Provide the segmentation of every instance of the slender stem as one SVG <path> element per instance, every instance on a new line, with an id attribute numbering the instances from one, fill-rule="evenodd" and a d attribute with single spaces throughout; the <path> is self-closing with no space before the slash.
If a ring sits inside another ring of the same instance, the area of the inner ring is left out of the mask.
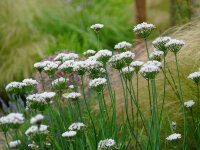
<path id="1" fill-rule="evenodd" d="M 11 150 L 10 146 L 9 145 L 6 132 L 4 132 L 4 134 L 8 148 L 10 150 Z"/>
<path id="2" fill-rule="evenodd" d="M 71 74 L 73 84 L 74 88 L 74 91 L 77 92 L 77 89 L 74 77 L 74 74 Z"/>
<path id="3" fill-rule="evenodd" d="M 145 42 L 146 49 L 148 57 L 149 61 L 150 59 L 148 50 L 146 38 L 144 38 Z"/>
<path id="4" fill-rule="evenodd" d="M 44 80 L 42 76 L 42 72 L 40 72 L 40 75 L 43 88 L 43 91 L 45 91 Z"/>
<path id="5" fill-rule="evenodd" d="M 152 116 L 152 109 L 151 98 L 150 85 L 149 80 L 147 81 L 148 83 L 148 88 L 149 98 L 150 108 L 150 112 Z"/>
<path id="6" fill-rule="evenodd" d="M 181 100 L 182 106 L 184 117 L 184 136 L 183 145 L 183 149 L 185 149 L 186 137 L 186 114 L 184 108 L 183 95 L 182 94 L 181 85 L 179 72 L 178 65 L 177 55 L 175 52 L 175 56 L 177 71 L 179 83 L 179 85 Z"/>
<path id="7" fill-rule="evenodd" d="M 197 121 L 198 123 L 199 113 L 199 85 L 197 83 Z"/>
<path id="8" fill-rule="evenodd" d="M 99 44 L 100 40 L 99 42 L 100 38 L 99 31 L 97 34 L 97 50 L 101 49 L 100 48 Z"/>
<path id="9" fill-rule="evenodd" d="M 139 94 L 138 85 L 138 72 L 136 75 L 137 79 L 137 103 L 139 106 L 139 100 L 138 99 L 139 95 L 138 94 Z M 137 113 L 137 122 L 136 133 L 137 139 L 138 137 L 138 109 L 136 115 Z M 137 142 L 136 144 L 136 150 L 137 148 Z"/>
<path id="10" fill-rule="evenodd" d="M 86 100 L 85 92 L 84 87 L 83 76 L 81 76 L 81 81 L 82 85 L 81 83 L 82 88 L 82 92 L 84 97 L 84 100 L 86 107 L 87 110 L 92 124 L 95 136 L 95 144 L 97 149 L 97 136 L 95 126 L 91 115 L 89 107 Z"/>

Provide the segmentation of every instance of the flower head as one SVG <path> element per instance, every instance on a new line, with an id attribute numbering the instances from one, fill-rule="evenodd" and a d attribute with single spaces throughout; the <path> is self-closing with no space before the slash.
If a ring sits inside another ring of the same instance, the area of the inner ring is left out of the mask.
<path id="1" fill-rule="evenodd" d="M 64 73 L 69 73 L 69 74 L 73 73 L 74 61 L 75 60 L 67 60 L 69 61 L 65 61 L 62 65 L 60 65 L 58 69 L 62 70 Z"/>
<path id="2" fill-rule="evenodd" d="M 175 134 L 172 134 L 166 138 L 169 142 L 170 141 L 176 140 L 181 138 L 181 134 L 173 133 Z"/>
<path id="3" fill-rule="evenodd" d="M 145 62 L 139 61 L 135 61 L 131 63 L 130 66 L 134 68 L 136 73 L 138 73 L 141 67 L 144 63 Z"/>
<path id="4" fill-rule="evenodd" d="M 145 22 L 142 23 L 137 25 L 136 25 L 133 30 L 134 30 L 135 33 L 139 35 L 139 36 L 143 38 L 147 38 L 155 28 L 156 27 L 152 24 L 148 24 Z"/>
<path id="5" fill-rule="evenodd" d="M 184 102 L 184 106 L 188 107 L 187 108 L 191 107 L 196 103 L 192 100 L 188 100 L 190 101 Z"/>
<path id="6" fill-rule="evenodd" d="M 38 83 L 36 80 L 30 79 L 25 79 L 21 82 L 24 83 L 24 87 L 26 87 L 28 92 L 29 92 L 33 91 L 35 87 Z"/>
<path id="7" fill-rule="evenodd" d="M 40 139 L 41 137 L 45 139 L 46 139 L 46 135 L 49 133 L 48 128 L 48 126 L 44 125 L 36 126 L 38 125 L 34 125 L 32 126 L 26 130 L 25 134 L 30 138 L 33 139 L 42 140 Z M 40 138 L 38 138 L 39 136 Z"/>
<path id="8" fill-rule="evenodd" d="M 100 29 L 104 27 L 104 25 L 102 24 L 95 24 L 90 27 L 92 29 L 97 33 L 101 30 Z"/>
<path id="9" fill-rule="evenodd" d="M 92 50 L 87 50 L 87 51 L 83 53 L 84 55 L 89 57 L 95 55 L 96 51 Z"/>
<path id="10" fill-rule="evenodd" d="M 68 79 L 65 80 L 65 78 L 61 77 L 57 79 L 55 79 L 52 83 L 52 85 L 58 88 L 59 89 L 61 89 L 65 87 L 65 84 Z"/>
<path id="11" fill-rule="evenodd" d="M 107 80 L 104 78 L 97 78 L 89 82 L 89 86 L 92 88 L 94 88 L 97 92 L 101 92 L 106 84 L 107 84 Z"/>
<path id="12" fill-rule="evenodd" d="M 78 61 L 74 63 L 73 71 L 77 73 L 77 74 L 82 76 L 83 75 L 84 75 L 87 70 L 88 64 L 86 61 Z"/>
<path id="13" fill-rule="evenodd" d="M 67 131 L 63 133 L 62 132 L 62 137 L 66 137 L 71 138 L 69 137 L 73 137 L 78 133 L 75 131 Z"/>
<path id="14" fill-rule="evenodd" d="M 34 68 L 35 68 L 41 73 L 43 71 L 44 67 L 46 67 L 47 64 L 51 63 L 51 61 L 45 61 L 41 62 L 38 62 L 34 64 Z"/>
<path id="15" fill-rule="evenodd" d="M 49 75 L 54 75 L 57 70 L 58 66 L 59 65 L 53 62 L 49 62 L 44 68 L 45 73 L 47 73 Z"/>
<path id="16" fill-rule="evenodd" d="M 54 61 L 59 61 L 63 62 L 63 58 L 67 56 L 65 55 L 69 55 L 65 53 L 59 53 L 54 59 Z"/>
<path id="17" fill-rule="evenodd" d="M 11 93 L 15 94 L 20 93 L 25 85 L 25 83 L 17 82 L 15 82 L 15 81 L 10 83 L 5 87 L 7 88 L 5 88 L 8 93 Z"/>
<path id="18" fill-rule="evenodd" d="M 121 50 L 129 50 L 132 46 L 133 45 L 125 41 L 123 41 L 119 43 L 114 46 L 114 49 Z"/>
<path id="19" fill-rule="evenodd" d="M 112 139 L 104 139 L 106 140 L 101 140 L 98 144 L 98 150 L 102 150 L 111 149 L 116 149 L 116 142 Z"/>
<path id="20" fill-rule="evenodd" d="M 76 92 L 72 92 L 70 93 L 67 95 L 68 94 L 63 94 L 63 98 L 64 96 L 67 100 L 68 99 L 75 101 L 78 100 L 81 96 L 81 94 Z"/>
<path id="21" fill-rule="evenodd" d="M 77 123 L 72 123 L 69 127 L 68 129 L 71 131 L 77 131 L 81 130 L 86 127 L 85 124 L 84 124 L 80 122 L 75 122 Z"/>
<path id="22" fill-rule="evenodd" d="M 182 41 L 174 39 L 172 39 L 167 43 L 165 44 L 166 48 L 170 50 L 171 52 L 176 53 L 183 47 L 185 43 Z"/>
<path id="23" fill-rule="evenodd" d="M 105 69 L 101 68 L 103 67 L 103 64 L 101 62 L 93 60 L 88 59 L 87 61 L 86 59 L 87 66 L 87 70 L 89 74 L 89 78 L 94 79 L 94 78 L 103 77 L 104 76 L 106 72 Z"/>
<path id="24" fill-rule="evenodd" d="M 170 37 L 159 37 L 155 39 L 152 43 L 157 50 L 160 51 L 166 52 L 167 48 L 166 48 L 165 44 L 169 42 L 171 39 Z"/>
<path id="25" fill-rule="evenodd" d="M 39 124 L 39 126 L 44 118 L 44 116 L 40 114 L 36 115 L 36 116 L 31 118 L 30 123 L 33 124 Z"/>
<path id="26" fill-rule="evenodd" d="M 196 84 L 199 84 L 200 78 L 200 70 L 199 72 L 195 72 L 190 74 L 188 77 L 188 79 L 192 79 Z"/>
<path id="27" fill-rule="evenodd" d="M 63 61 L 75 60 L 79 58 L 79 55 L 74 53 L 69 53 L 65 55 L 64 54 Z"/>
<path id="28" fill-rule="evenodd" d="M 164 52 L 162 51 L 158 51 L 156 48 L 150 55 L 150 59 L 153 60 L 159 61 L 160 62 L 162 58 L 162 57 L 164 54 Z"/>
<path id="29" fill-rule="evenodd" d="M 101 50 L 96 53 L 95 55 L 96 59 L 104 64 L 107 62 L 112 55 L 112 52 L 111 51 L 104 49 L 106 50 Z"/>
<path id="30" fill-rule="evenodd" d="M 132 76 L 134 72 L 134 68 L 130 67 L 124 67 L 126 68 L 122 68 L 122 72 L 126 79 L 131 80 Z"/>
<path id="31" fill-rule="evenodd" d="M 11 141 L 9 144 L 10 148 L 14 148 L 18 147 L 21 143 L 21 141 L 19 140 L 15 140 L 17 141 Z"/>

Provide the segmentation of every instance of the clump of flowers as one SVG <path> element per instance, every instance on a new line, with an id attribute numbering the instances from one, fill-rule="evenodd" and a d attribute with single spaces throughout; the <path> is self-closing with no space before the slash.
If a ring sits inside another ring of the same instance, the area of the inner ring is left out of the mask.
<path id="1" fill-rule="evenodd" d="M 75 131 L 67 131 L 63 133 L 62 132 L 62 137 L 66 137 L 69 138 L 73 137 L 78 133 Z"/>
<path id="2" fill-rule="evenodd" d="M 126 67 L 122 69 L 122 72 L 123 74 L 127 80 L 131 80 L 132 77 L 134 72 L 134 68 L 130 67 Z"/>
<path id="3" fill-rule="evenodd" d="M 45 93 L 38 94 L 34 94 L 30 95 L 26 98 L 27 100 L 27 108 L 33 110 L 37 110 L 44 111 L 44 110 L 46 107 L 47 106 L 51 103 L 51 99 L 55 96 L 55 92 L 43 92 Z"/>
<path id="4" fill-rule="evenodd" d="M 107 80 L 104 78 L 97 78 L 89 82 L 89 86 L 92 88 L 94 88 L 97 92 L 101 92 L 107 83 Z"/>
<path id="5" fill-rule="evenodd" d="M 192 107 L 195 103 L 193 100 L 188 100 L 190 101 L 184 102 L 184 106 L 186 106 L 188 108 Z"/>
<path id="6" fill-rule="evenodd" d="M 59 61 L 63 62 L 64 60 L 63 61 L 64 57 L 67 57 L 67 54 L 65 53 L 59 53 L 54 59 L 54 61 Z"/>
<path id="7" fill-rule="evenodd" d="M 54 75 L 57 70 L 58 66 L 59 65 L 53 62 L 51 62 L 47 64 L 44 68 L 44 72 L 48 74 L 49 76 Z"/>
<path id="8" fill-rule="evenodd" d="M 150 54 L 150 59 L 153 60 L 159 61 L 159 63 L 162 59 L 162 55 L 163 57 L 164 53 L 163 51 L 160 51 L 156 49 Z"/>
<path id="9" fill-rule="evenodd" d="M 155 28 L 156 27 L 152 24 L 148 24 L 145 22 L 143 22 L 143 23 L 136 25 L 133 30 L 136 34 L 143 38 L 147 38 Z"/>
<path id="10" fill-rule="evenodd" d="M 185 43 L 183 41 L 174 39 L 170 39 L 170 41 L 169 42 L 165 44 L 166 48 L 170 50 L 171 52 L 176 53 L 183 47 Z"/>
<path id="11" fill-rule="evenodd" d="M 65 61 L 62 65 L 60 65 L 58 69 L 62 70 L 64 72 L 62 73 L 67 73 L 72 74 L 73 73 L 74 61 L 75 60 L 69 60 Z"/>
<path id="12" fill-rule="evenodd" d="M 165 54 L 167 50 L 166 43 L 167 43 L 172 39 L 169 37 L 159 37 L 155 39 L 152 43 L 154 46 L 158 51 L 163 51 Z"/>
<path id="13" fill-rule="evenodd" d="M 50 61 L 41 61 L 43 62 L 38 62 L 34 64 L 34 68 L 35 68 L 41 73 L 44 69 L 45 66 L 46 68 L 47 64 L 50 64 L 52 62 Z"/>
<path id="14" fill-rule="evenodd" d="M 21 143 L 21 141 L 19 140 L 15 140 L 17 141 L 11 141 L 9 144 L 10 148 L 12 148 L 13 149 L 18 147 Z"/>
<path id="15" fill-rule="evenodd" d="M 114 46 L 114 49 L 119 50 L 126 50 L 124 51 L 129 50 L 130 50 L 130 49 L 132 46 L 132 44 L 128 42 L 124 41 L 123 41 L 119 43 Z"/>
<path id="16" fill-rule="evenodd" d="M 94 56 L 96 52 L 95 50 L 88 50 L 82 54 L 86 56 L 88 57 L 93 56 Z"/>
<path id="17" fill-rule="evenodd" d="M 176 140 L 181 138 L 181 134 L 173 133 L 175 134 L 172 134 L 166 138 L 169 142 L 170 141 Z"/>
<path id="18" fill-rule="evenodd" d="M 57 79 L 55 79 L 52 83 L 52 85 L 59 89 L 61 89 L 65 87 L 66 80 L 68 80 L 67 78 L 65 81 L 65 78 L 61 77 Z"/>
<path id="19" fill-rule="evenodd" d="M 156 76 L 160 70 L 159 67 L 154 64 L 147 63 L 145 64 L 144 65 L 139 72 L 144 78 L 148 80 L 152 80 L 155 79 Z"/>
<path id="20" fill-rule="evenodd" d="M 135 56 L 135 54 L 129 51 L 125 52 L 122 53 L 118 54 L 117 54 L 113 56 L 109 59 L 109 64 L 114 68 L 120 70 L 124 67 L 130 64 L 133 60 Z"/>
<path id="21" fill-rule="evenodd" d="M 37 124 L 39 127 L 41 123 L 44 118 L 44 116 L 40 114 L 35 115 L 37 116 L 31 118 L 30 123 L 33 124 Z"/>
<path id="22" fill-rule="evenodd" d="M 100 29 L 104 27 L 104 25 L 102 24 L 95 24 L 90 27 L 92 29 L 97 33 L 99 33 Z"/>
<path id="23" fill-rule="evenodd" d="M 26 87 L 27 91 L 29 92 L 33 91 L 35 87 L 38 83 L 36 80 L 30 79 L 25 79 L 21 82 L 25 84 L 24 87 Z"/>
<path id="24" fill-rule="evenodd" d="M 135 72 L 138 73 L 141 67 L 144 63 L 145 62 L 139 61 L 135 61 L 131 63 L 130 66 L 134 68 Z"/>
<path id="25" fill-rule="evenodd" d="M 78 75 L 83 76 L 87 70 L 88 65 L 86 61 L 78 61 L 74 63 L 73 71 L 77 73 Z"/>
<path id="26" fill-rule="evenodd" d="M 101 67 L 103 67 L 103 64 L 101 62 L 93 60 L 88 59 L 87 61 L 86 59 L 87 67 L 87 71 L 89 75 L 89 78 L 92 79 L 104 76 L 105 74 L 105 70 Z"/>
<path id="27" fill-rule="evenodd" d="M 84 123 L 80 122 L 74 122 L 76 123 L 72 123 L 69 127 L 68 129 L 71 131 L 78 131 L 83 130 L 86 126 Z"/>
<path id="28" fill-rule="evenodd" d="M 112 52 L 109 50 L 108 50 L 104 49 L 106 50 L 102 50 L 98 51 L 95 55 L 96 59 L 97 60 L 103 63 L 103 64 L 107 64 L 106 63 L 112 55 Z"/>
<path id="29" fill-rule="evenodd" d="M 19 113 L 11 113 L 6 116 L 1 117 L 0 120 L 0 127 L 1 127 L 3 132 L 7 132 L 9 128 L 16 129 L 18 129 L 20 126 L 21 125 L 24 123 L 24 119 L 23 114 Z"/>
<path id="30" fill-rule="evenodd" d="M 63 97 L 70 100 L 75 101 L 77 101 L 81 96 L 81 94 L 76 92 L 72 92 L 68 94 L 66 93 L 67 94 L 63 94 Z"/>
<path id="31" fill-rule="evenodd" d="M 200 79 L 200 72 L 193 72 L 195 73 L 191 73 L 188 77 L 188 79 L 192 79 L 198 86 Z"/>
<path id="32" fill-rule="evenodd" d="M 15 81 L 10 83 L 5 87 L 7 88 L 5 88 L 8 93 L 16 94 L 22 92 L 22 90 L 25 85 L 25 83 L 17 82 Z"/>
<path id="33" fill-rule="evenodd" d="M 74 53 L 70 53 L 66 54 L 63 58 L 63 61 L 74 60 L 78 59 L 79 57 L 79 55 Z"/>
<path id="34" fill-rule="evenodd" d="M 98 144 L 98 150 L 102 150 L 113 149 L 111 150 L 116 149 L 117 149 L 116 144 L 116 142 L 112 139 L 104 139 L 106 140 L 101 140 Z"/>
<path id="35" fill-rule="evenodd" d="M 162 64 L 161 62 L 154 60 L 152 61 L 146 61 L 148 62 L 144 64 L 144 66 L 149 65 L 153 65 L 160 68 Z"/>

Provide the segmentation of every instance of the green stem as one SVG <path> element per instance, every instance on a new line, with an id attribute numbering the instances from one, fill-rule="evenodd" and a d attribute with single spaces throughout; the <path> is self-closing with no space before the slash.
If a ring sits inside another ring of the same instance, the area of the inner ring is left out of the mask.
<path id="1" fill-rule="evenodd" d="M 179 82 L 179 86 L 181 98 L 182 107 L 184 116 L 184 135 L 183 146 L 183 150 L 185 150 L 186 136 L 186 114 L 184 108 L 183 95 L 182 94 L 181 85 L 179 72 L 178 65 L 177 54 L 175 53 L 176 66 L 177 70 L 178 78 Z"/>
<path id="2" fill-rule="evenodd" d="M 199 85 L 197 83 L 197 121 L 198 123 L 199 115 Z"/>
<path id="3" fill-rule="evenodd" d="M 9 145 L 6 132 L 4 132 L 4 134 L 8 148 L 10 150 L 11 150 L 10 146 Z"/>
<path id="4" fill-rule="evenodd" d="M 137 80 L 137 104 L 139 104 L 138 97 L 139 97 L 138 93 L 139 95 L 138 84 L 138 73 L 136 74 Z M 137 122 L 136 133 L 137 139 L 138 137 L 138 109 L 137 111 Z M 137 148 L 137 142 L 136 144 L 136 150 Z"/>
<path id="5" fill-rule="evenodd" d="M 40 72 L 40 75 L 43 88 L 43 91 L 45 91 L 44 80 L 42 76 L 42 72 Z"/>
<path id="6" fill-rule="evenodd" d="M 151 116 L 152 114 L 152 110 L 151 97 L 150 84 L 148 79 L 147 83 L 148 81 L 148 88 L 149 98 L 150 110 Z"/>
<path id="7" fill-rule="evenodd" d="M 148 57 L 149 61 L 150 59 L 148 49 L 147 45 L 146 38 L 144 38 L 145 42 L 146 49 Z"/>

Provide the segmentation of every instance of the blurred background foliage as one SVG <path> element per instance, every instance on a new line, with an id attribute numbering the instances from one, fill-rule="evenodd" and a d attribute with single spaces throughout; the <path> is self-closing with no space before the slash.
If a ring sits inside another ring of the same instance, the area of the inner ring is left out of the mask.
<path id="1" fill-rule="evenodd" d="M 91 25 L 97 23 L 103 23 L 105 26 L 100 35 L 100 42 L 101 48 L 113 50 L 113 46 L 117 43 L 124 40 L 133 43 L 134 37 L 132 30 L 135 24 L 134 17 L 135 12 L 134 5 L 135 5 L 134 0 L 41 0 L 1 0 L 0 3 L 0 73 L 1 71 L 0 79 L 1 91 L 0 97 L 4 96 L 2 85 L 10 82 L 14 80 L 16 81 L 20 81 L 25 78 L 32 77 L 33 71 L 33 65 L 36 61 L 40 61 L 45 55 L 51 55 L 58 51 L 65 49 L 69 51 L 73 51 L 80 54 L 88 49 L 96 49 L 96 37 L 94 32 L 90 28 Z M 147 0 L 147 21 L 156 25 L 159 30 L 152 35 L 152 40 L 170 26 L 171 22 L 170 11 L 170 0 Z M 181 4 L 179 9 L 180 0 L 176 0 L 176 5 L 174 5 L 176 14 L 174 18 L 174 24 L 181 24 L 187 22 L 187 3 Z"/>

